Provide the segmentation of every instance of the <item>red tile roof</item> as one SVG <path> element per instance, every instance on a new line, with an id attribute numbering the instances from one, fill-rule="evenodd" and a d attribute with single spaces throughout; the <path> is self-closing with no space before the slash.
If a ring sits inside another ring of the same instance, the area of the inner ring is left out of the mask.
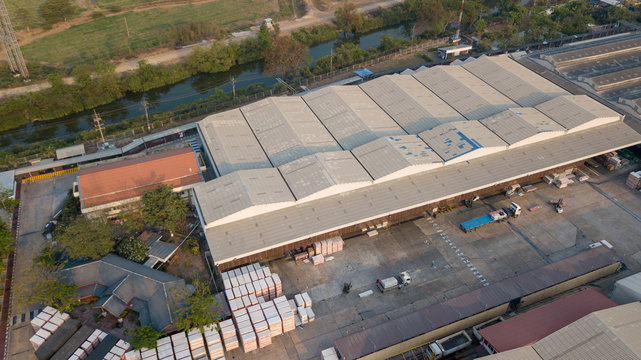
<path id="1" fill-rule="evenodd" d="M 555 301 L 492 326 L 479 330 L 480 335 L 498 352 L 509 350 L 532 344 L 558 330 L 595 311 L 618 306 L 615 302 L 593 289 L 588 289 Z"/>
<path id="2" fill-rule="evenodd" d="M 162 184 L 178 187 L 184 186 L 202 181 L 198 163 L 195 155 L 190 148 L 183 148 L 137 158 L 79 170 L 79 176 L 80 199 L 83 209 L 129 199 L 141 195 L 143 191 L 155 188 Z"/>

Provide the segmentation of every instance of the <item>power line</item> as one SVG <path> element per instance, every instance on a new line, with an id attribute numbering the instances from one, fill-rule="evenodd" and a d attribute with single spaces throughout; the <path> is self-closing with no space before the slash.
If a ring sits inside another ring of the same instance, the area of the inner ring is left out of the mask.
<path id="1" fill-rule="evenodd" d="M 0 40 L 2 43 L 5 50 L 11 71 L 15 73 L 19 72 L 25 80 L 29 80 L 29 73 L 26 65 L 19 45 L 7 10 L 3 0 L 0 0 Z"/>

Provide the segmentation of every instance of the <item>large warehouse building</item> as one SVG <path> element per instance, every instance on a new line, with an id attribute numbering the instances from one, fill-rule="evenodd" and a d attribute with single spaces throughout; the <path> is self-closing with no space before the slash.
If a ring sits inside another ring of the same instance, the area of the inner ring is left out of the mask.
<path id="1" fill-rule="evenodd" d="M 603 153 L 641 143 L 641 135 L 625 124 L 621 115 L 586 96 L 572 95 L 505 56 L 479 58 L 460 65 L 440 66 L 422 70 L 410 75 L 388 75 L 357 86 L 331 86 L 301 96 L 272 98 L 208 117 L 199 123 L 207 154 L 219 178 L 196 186 L 194 193 L 213 258 L 217 266 L 222 270 L 267 257 L 280 257 L 288 251 L 331 236 L 356 234 L 379 224 L 396 222 L 418 216 L 443 204 L 499 189 L 509 183 L 529 181 Z"/>

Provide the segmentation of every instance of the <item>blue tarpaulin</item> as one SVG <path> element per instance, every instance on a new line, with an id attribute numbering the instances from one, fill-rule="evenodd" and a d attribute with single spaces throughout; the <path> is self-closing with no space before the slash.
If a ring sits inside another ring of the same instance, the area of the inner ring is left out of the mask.
<path id="1" fill-rule="evenodd" d="M 365 78 L 370 76 L 373 75 L 373 72 L 365 68 L 357 70 L 354 71 L 354 73 L 355 73 L 362 78 Z"/>

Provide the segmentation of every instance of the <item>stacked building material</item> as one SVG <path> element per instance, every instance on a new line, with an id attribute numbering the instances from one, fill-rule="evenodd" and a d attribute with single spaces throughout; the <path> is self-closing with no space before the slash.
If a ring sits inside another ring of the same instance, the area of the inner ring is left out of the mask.
<path id="1" fill-rule="evenodd" d="M 321 255 L 326 256 L 334 253 L 343 250 L 344 243 L 343 239 L 339 236 L 320 241 L 313 244 L 314 252 L 316 256 Z"/>
<path id="2" fill-rule="evenodd" d="M 629 188 L 634 190 L 641 189 L 641 169 L 640 171 L 632 172 L 629 175 L 626 181 L 626 184 Z"/>
<path id="3" fill-rule="evenodd" d="M 247 353 L 257 349 L 257 342 L 256 335 L 253 331 L 249 331 L 249 332 L 242 334 L 241 335 L 241 344 L 244 352 Z"/>
<path id="4" fill-rule="evenodd" d="M 130 344 L 123 340 L 119 340 L 103 358 L 105 360 L 119 360 L 124 359 L 126 352 L 131 348 Z"/>
<path id="5" fill-rule="evenodd" d="M 236 334 L 236 329 L 232 320 L 226 320 L 219 323 L 221 334 L 223 340 L 223 344 L 226 351 L 230 351 L 239 347 L 239 343 L 238 338 Z"/>
<path id="6" fill-rule="evenodd" d="M 215 324 L 204 328 L 205 331 L 203 335 L 210 359 L 219 359 L 224 358 L 224 352 L 223 347 L 219 333 L 216 331 Z"/>
<path id="7" fill-rule="evenodd" d="M 35 350 L 37 350 L 63 323 L 71 317 L 66 313 L 61 313 L 49 306 L 46 306 L 31 322 L 32 327 L 36 333 L 30 339 L 30 341 Z"/>
<path id="8" fill-rule="evenodd" d="M 267 300 L 272 299 L 282 294 L 282 284 L 277 274 L 272 274 L 269 268 L 262 266 L 258 263 L 254 263 L 249 265 L 223 273 L 222 276 L 225 289 L 225 295 L 232 311 L 258 304 L 262 302 L 260 298 L 262 297 Z"/>
<path id="9" fill-rule="evenodd" d="M 308 323 L 308 317 L 307 312 L 305 308 L 301 306 L 299 306 L 297 310 L 299 319 L 301 324 L 305 324 Z"/>
<path id="10" fill-rule="evenodd" d="M 311 308 L 312 304 L 312 301 L 310 297 L 307 292 L 304 292 L 300 294 L 303 302 L 303 306 L 306 308 Z"/>
<path id="11" fill-rule="evenodd" d="M 257 333 L 258 343 L 259 348 L 263 348 L 269 345 L 271 345 L 272 341 L 271 335 L 269 330 L 268 329 Z"/>
<path id="12" fill-rule="evenodd" d="M 141 352 L 138 350 L 132 350 L 124 354 L 124 360 L 142 360 Z"/>
<path id="13" fill-rule="evenodd" d="M 312 259 L 312 263 L 313 265 L 317 265 L 321 264 L 325 262 L 324 256 L 321 254 L 319 254 L 314 256 L 310 259 Z"/>
<path id="14" fill-rule="evenodd" d="M 194 328 L 187 335 L 188 342 L 189 346 L 189 350 L 191 351 L 191 359 L 207 359 L 207 351 L 205 347 L 205 342 L 202 334 L 198 328 Z"/>
<path id="15" fill-rule="evenodd" d="M 162 360 L 163 359 L 170 359 L 174 357 L 173 347 L 171 339 L 171 337 L 166 337 L 159 339 L 157 342 L 157 355 L 158 359 Z"/>
<path id="16" fill-rule="evenodd" d="M 275 306 L 279 315 L 281 319 L 282 324 L 282 329 L 283 333 L 288 332 L 295 329 L 295 316 L 291 308 L 290 303 L 283 295 L 274 301 Z"/>
<path id="17" fill-rule="evenodd" d="M 327 349 L 326 349 L 321 352 L 321 360 L 339 360 L 339 358 L 334 347 L 332 347 Z"/>
<path id="18" fill-rule="evenodd" d="M 142 349 L 141 352 L 141 356 L 142 360 L 158 360 L 158 358 L 157 349 Z M 160 346 L 160 338 L 157 342 L 157 346 Z"/>

